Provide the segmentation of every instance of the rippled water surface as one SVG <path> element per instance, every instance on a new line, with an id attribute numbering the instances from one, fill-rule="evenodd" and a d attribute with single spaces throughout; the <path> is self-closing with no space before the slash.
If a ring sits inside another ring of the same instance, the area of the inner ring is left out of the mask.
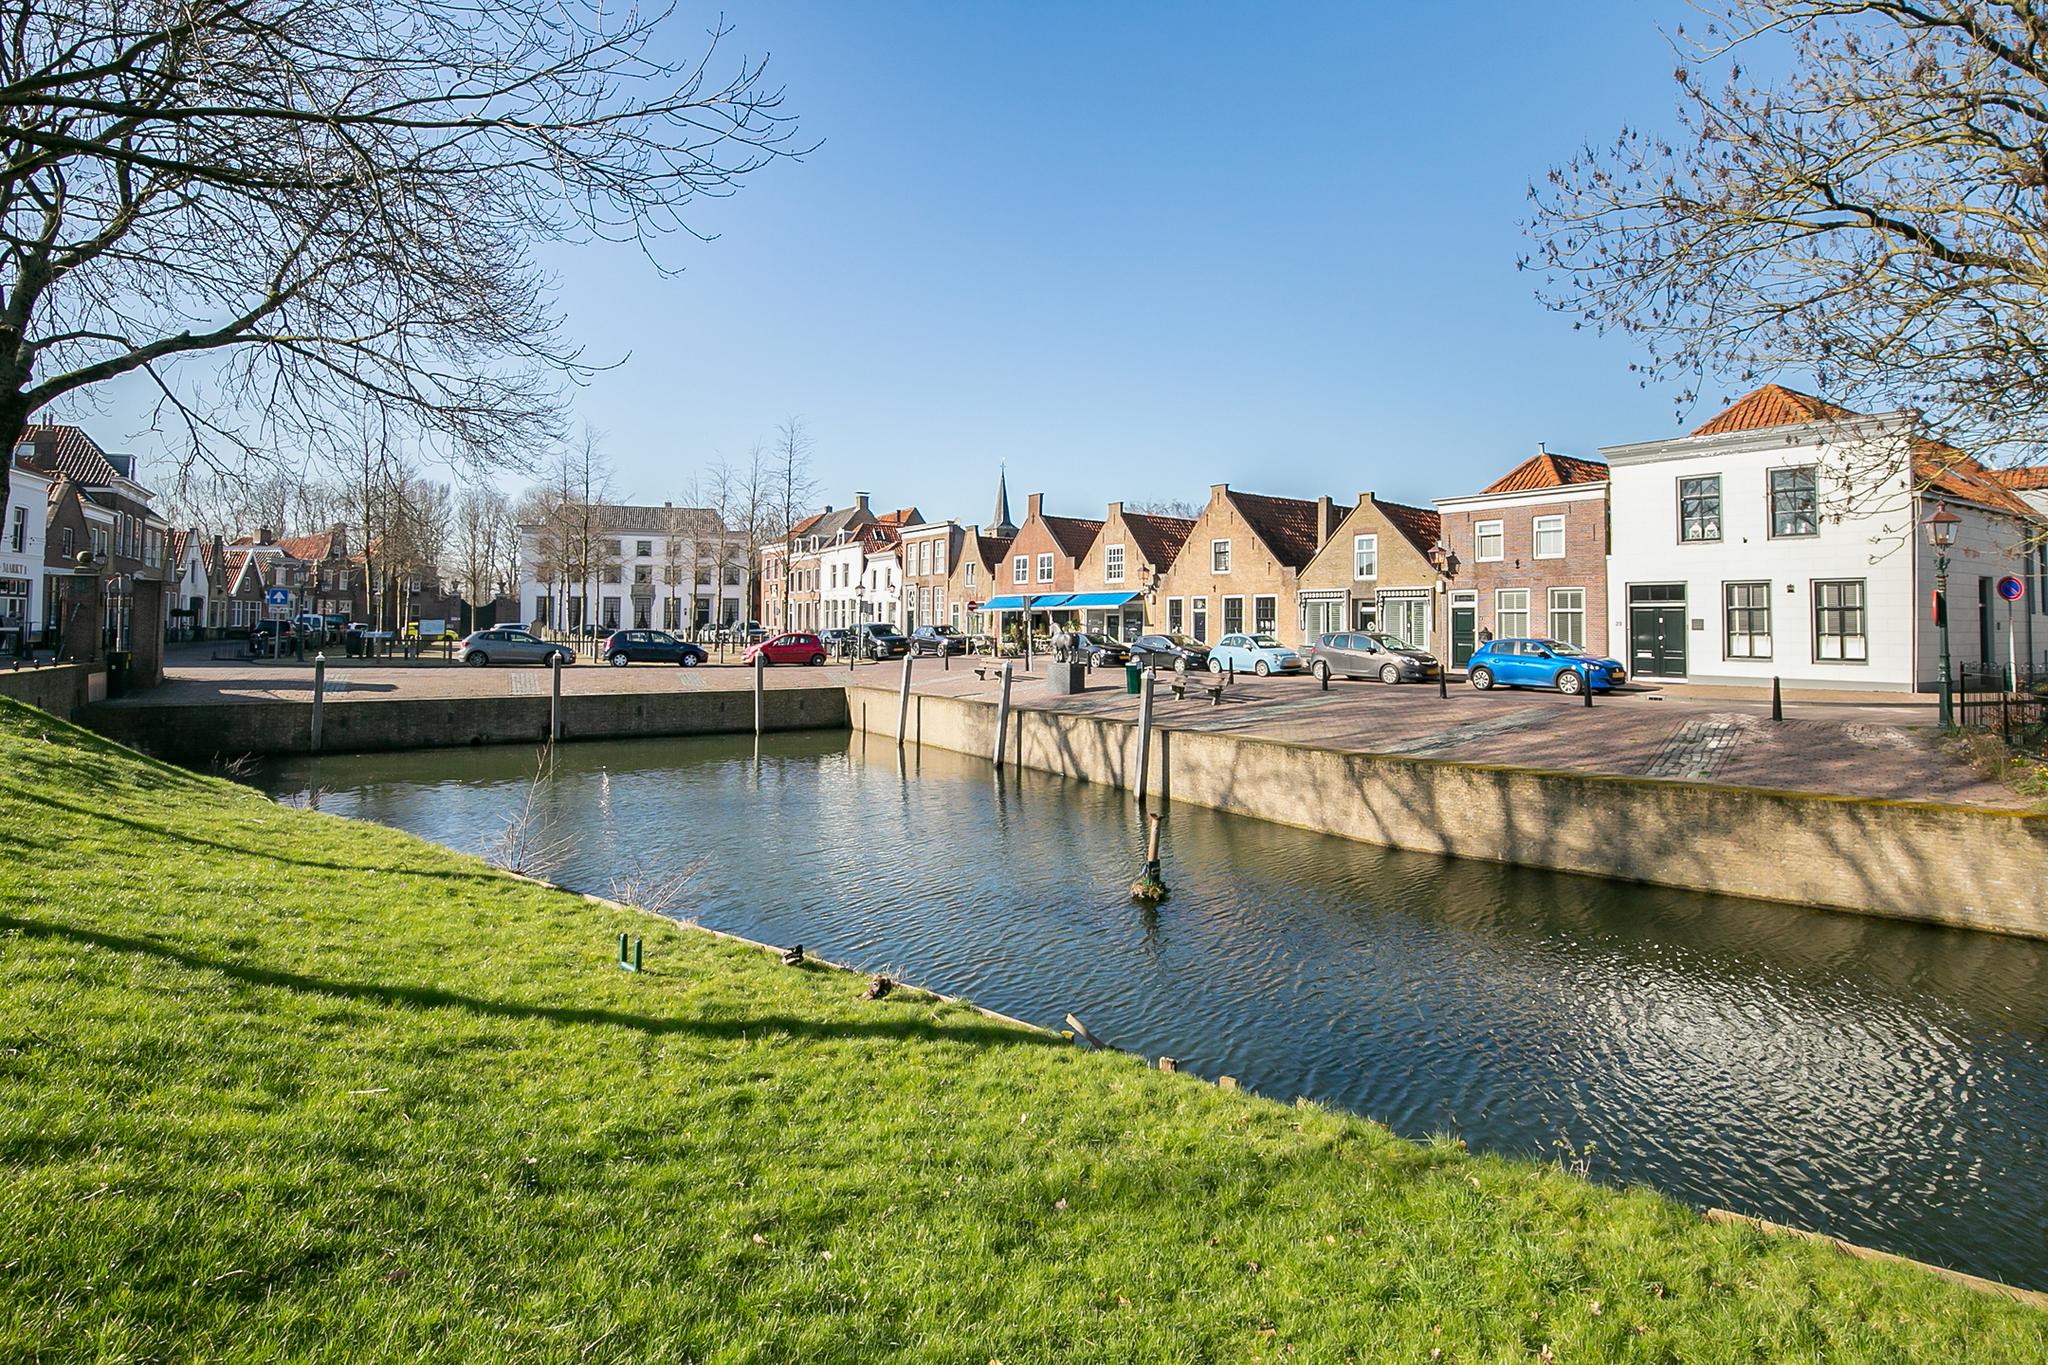
<path id="1" fill-rule="evenodd" d="M 2048 945 L 1381 849 L 1188 807 L 1172 808 L 1163 851 L 1172 899 L 1151 913 L 1126 898 L 1143 850 L 1135 810 L 1122 793 L 1028 773 L 997 782 L 983 761 L 835 734 L 746 739 L 665 740 L 565 746 L 538 805 L 573 848 L 557 879 L 604 894 L 619 874 L 659 874 L 700 862 L 683 912 L 716 927 L 880 970 L 1053 1027 L 1070 1010 L 1106 1041 L 1285 1098 L 1303 1094 L 1369 1115 L 1412 1137 L 1454 1131 L 1479 1149 L 1589 1161 L 1596 1179 L 1647 1183 L 1697 1205 L 1720 1205 L 2042 1289 L 2048 1282 Z M 490 844 L 525 797 L 534 755 L 519 749 L 320 758 L 277 767 L 269 789 L 475 852 Z"/>

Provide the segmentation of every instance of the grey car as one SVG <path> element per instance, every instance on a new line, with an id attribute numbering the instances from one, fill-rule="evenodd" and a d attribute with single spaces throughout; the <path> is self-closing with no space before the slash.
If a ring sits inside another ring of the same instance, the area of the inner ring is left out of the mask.
<path id="1" fill-rule="evenodd" d="M 1388 633 L 1362 631 L 1321 635 L 1303 649 L 1308 668 L 1319 678 L 1338 676 L 1349 678 L 1374 677 L 1385 683 L 1434 680 L 1441 674 L 1441 665 L 1434 656 Z"/>
<path id="2" fill-rule="evenodd" d="M 469 666 L 480 667 L 496 664 L 541 664 L 545 666 L 575 663 L 575 651 L 566 645 L 545 641 L 528 631 L 513 626 L 473 632 L 460 643 L 455 652 L 456 660 Z"/>

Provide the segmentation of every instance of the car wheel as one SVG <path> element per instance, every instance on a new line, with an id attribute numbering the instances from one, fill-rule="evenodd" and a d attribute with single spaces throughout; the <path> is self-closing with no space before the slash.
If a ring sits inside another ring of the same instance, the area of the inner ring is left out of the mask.
<path id="1" fill-rule="evenodd" d="M 628 655 L 623 652 L 617 652 L 608 657 L 608 662 L 615 667 L 626 667 L 630 661 Z"/>
<path id="2" fill-rule="evenodd" d="M 1224 672 L 1224 665 L 1222 661 L 1212 656 L 1207 663 L 1208 671 L 1215 675 Z"/>
<path id="3" fill-rule="evenodd" d="M 679 658 L 679 666 L 686 668 L 693 668 L 703 661 L 698 655 L 692 652 L 684 652 Z"/>
<path id="4" fill-rule="evenodd" d="M 1255 662 L 1255 673 L 1259 676 L 1267 676 L 1271 673 L 1268 663 L 1262 659 Z"/>
<path id="5" fill-rule="evenodd" d="M 813 655 L 809 660 L 810 666 L 823 666 L 826 662 L 825 654 L 819 653 Z"/>
<path id="6" fill-rule="evenodd" d="M 1399 666 L 1389 663 L 1380 670 L 1380 679 L 1385 684 L 1391 685 L 1398 684 L 1401 676 Z"/>
<path id="7" fill-rule="evenodd" d="M 1577 669 L 1564 669 L 1559 672 L 1554 680 L 1556 688 L 1560 693 L 1569 696 L 1579 695 L 1584 690 L 1585 680 Z"/>
<path id="8" fill-rule="evenodd" d="M 1331 670 L 1327 662 L 1319 662 L 1314 665 L 1313 671 L 1319 682 L 1326 683 L 1330 680 Z"/>
<path id="9" fill-rule="evenodd" d="M 484 667 L 488 665 L 488 656 L 482 652 L 472 651 L 465 657 L 465 663 L 472 667 Z"/>
<path id="10" fill-rule="evenodd" d="M 1174 668 L 1176 672 L 1186 673 L 1189 668 L 1189 660 L 1184 656 L 1177 656 L 1174 661 Z"/>
<path id="11" fill-rule="evenodd" d="M 1490 690 L 1494 684 L 1494 677 L 1490 669 L 1484 666 L 1471 669 L 1469 676 L 1469 682 L 1475 690 L 1483 691 Z"/>

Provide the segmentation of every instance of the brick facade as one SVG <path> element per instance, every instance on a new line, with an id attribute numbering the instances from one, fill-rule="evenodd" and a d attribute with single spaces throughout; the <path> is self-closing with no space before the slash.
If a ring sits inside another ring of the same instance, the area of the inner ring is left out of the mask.
<path id="1" fill-rule="evenodd" d="M 1082 609 L 1082 628 L 1101 631 L 1117 638 L 1129 638 L 1142 631 L 1163 629 L 1163 612 L 1156 588 L 1179 553 L 1196 523 L 1188 519 L 1126 511 L 1121 501 L 1109 504 L 1107 518 L 1075 569 L 1074 592 L 1100 594 L 1134 593 L 1129 603 Z"/>
<path id="2" fill-rule="evenodd" d="M 1210 644 L 1230 631 L 1270 628 L 1285 642 L 1299 643 L 1298 592 L 1302 573 L 1340 518 L 1328 496 L 1312 501 L 1236 492 L 1218 483 L 1171 567 L 1162 575 L 1158 593 L 1161 629 L 1185 633 Z M 1219 542 L 1227 543 L 1227 552 L 1219 554 Z"/>
<path id="3" fill-rule="evenodd" d="M 1442 630 L 1442 578 L 1432 552 L 1441 531 L 1436 511 L 1384 501 L 1365 491 L 1332 531 L 1327 542 L 1302 572 L 1296 626 L 1304 641 L 1325 633 L 1364 629 L 1387 630 L 1422 648 L 1436 649 Z"/>
<path id="4" fill-rule="evenodd" d="M 1607 563 L 1609 548 L 1607 468 L 1603 463 L 1541 453 L 1478 495 L 1438 500 L 1444 539 L 1451 549 L 1450 616 L 1457 639 L 1445 641 L 1446 657 L 1452 666 L 1463 666 L 1473 640 L 1529 634 L 1569 639 L 1596 653 L 1609 654 Z"/>

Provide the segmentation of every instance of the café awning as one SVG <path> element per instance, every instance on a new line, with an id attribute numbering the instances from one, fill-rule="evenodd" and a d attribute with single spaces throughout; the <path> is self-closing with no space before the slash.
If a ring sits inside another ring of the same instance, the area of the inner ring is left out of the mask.
<path id="1" fill-rule="evenodd" d="M 1140 594 L 1136 592 L 1098 592 L 1073 594 L 1061 606 L 1075 609 L 1120 607 L 1136 599 Z"/>

